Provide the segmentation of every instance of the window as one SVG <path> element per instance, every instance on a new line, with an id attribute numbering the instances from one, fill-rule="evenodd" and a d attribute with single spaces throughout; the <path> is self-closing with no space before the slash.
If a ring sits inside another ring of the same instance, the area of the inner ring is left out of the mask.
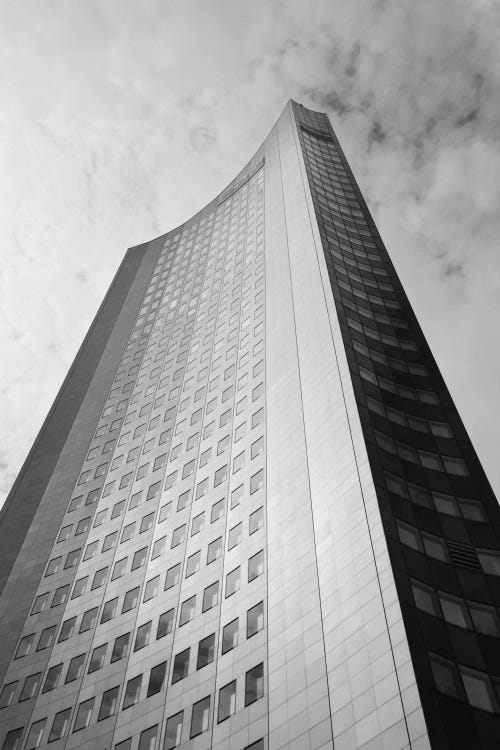
<path id="1" fill-rule="evenodd" d="M 227 719 L 235 712 L 236 702 L 236 679 L 219 690 L 219 695 L 218 716 L 217 721 L 219 723 Z"/>
<path id="2" fill-rule="evenodd" d="M 245 451 L 242 451 L 242 452 L 235 457 L 234 457 L 233 461 L 233 465 L 232 472 L 234 474 L 241 470 L 244 467 L 245 463 Z"/>
<path id="3" fill-rule="evenodd" d="M 179 653 L 175 656 L 173 668 L 172 679 L 172 684 L 174 684 L 182 679 L 187 676 L 189 668 L 190 648 L 188 648 L 183 651 Z"/>
<path id="4" fill-rule="evenodd" d="M 63 621 L 58 640 L 58 642 L 62 642 L 68 639 L 72 636 L 76 622 L 76 616 Z"/>
<path id="5" fill-rule="evenodd" d="M 477 603 L 469 602 L 469 607 L 474 625 L 474 626 L 477 631 L 486 635 L 496 636 L 496 637 L 500 636 L 500 622 L 497 612 L 491 607 Z"/>
<path id="6" fill-rule="evenodd" d="M 460 498 L 459 497 L 458 502 L 462 515 L 465 519 L 481 522 L 483 522 L 487 520 L 483 509 L 480 503 L 472 500 L 468 500 Z"/>
<path id="7" fill-rule="evenodd" d="M 144 548 L 139 550 L 134 553 L 131 569 L 132 571 L 144 565 L 146 561 L 148 550 L 147 546 Z"/>
<path id="8" fill-rule="evenodd" d="M 460 667 L 460 670 L 464 685 L 467 698 L 470 705 L 488 712 L 493 713 L 497 711 L 498 707 L 491 683 L 487 675 L 479 671 L 464 667 Z"/>
<path id="9" fill-rule="evenodd" d="M 264 677 L 263 662 L 246 673 L 245 684 L 245 706 L 247 706 L 264 696 Z"/>
<path id="10" fill-rule="evenodd" d="M 264 750 L 264 739 L 260 739 L 255 742 L 252 743 L 252 744 L 245 747 L 244 750 Z"/>
<path id="11" fill-rule="evenodd" d="M 124 710 L 135 704 L 139 701 L 141 687 L 142 681 L 142 674 L 141 674 L 129 680 L 126 685 L 122 708 Z"/>
<path id="12" fill-rule="evenodd" d="M 252 443 L 251 448 L 251 459 L 255 459 L 257 457 L 263 452 L 264 446 L 264 438 L 262 437 L 256 441 Z"/>
<path id="13" fill-rule="evenodd" d="M 163 688 L 166 672 L 167 665 L 167 661 L 164 661 L 151 669 L 146 698 L 148 698 L 160 692 Z"/>
<path id="14" fill-rule="evenodd" d="M 2 750 L 19 750 L 24 729 L 23 727 L 17 729 L 9 731 L 6 736 L 2 746 Z"/>
<path id="15" fill-rule="evenodd" d="M 166 546 L 166 535 L 154 542 L 151 555 L 151 560 L 155 559 L 162 555 L 165 550 Z"/>
<path id="16" fill-rule="evenodd" d="M 228 550 L 230 550 L 237 546 L 241 542 L 242 534 L 242 525 L 243 524 L 239 523 L 230 530 L 228 536 Z"/>
<path id="17" fill-rule="evenodd" d="M 68 727 L 71 712 L 71 708 L 68 708 L 56 713 L 51 729 L 48 740 L 49 743 L 58 739 L 62 737 L 66 734 Z"/>
<path id="18" fill-rule="evenodd" d="M 113 547 L 116 541 L 118 534 L 117 530 L 114 533 L 108 534 L 105 538 L 103 543 L 102 552 L 105 552 Z"/>
<path id="19" fill-rule="evenodd" d="M 264 603 L 261 601 L 247 611 L 247 638 L 251 637 L 264 628 Z"/>
<path id="20" fill-rule="evenodd" d="M 56 631 L 56 625 L 50 627 L 43 630 L 39 639 L 36 650 L 39 651 L 52 646 L 54 642 Z"/>
<path id="21" fill-rule="evenodd" d="M 56 688 L 59 682 L 59 679 L 62 673 L 63 663 L 51 666 L 48 670 L 42 690 L 42 694 L 48 692 Z"/>
<path id="22" fill-rule="evenodd" d="M 81 633 L 85 632 L 94 627 L 96 619 L 98 608 L 96 607 L 85 612 L 83 615 L 79 631 Z"/>
<path id="23" fill-rule="evenodd" d="M 500 576 L 500 554 L 492 550 L 478 549 L 477 552 L 483 571 L 488 574 Z"/>
<path id="24" fill-rule="evenodd" d="M 209 564 L 216 560 L 222 553 L 222 536 L 210 542 L 208 546 L 207 555 L 207 564 Z"/>
<path id="25" fill-rule="evenodd" d="M 117 686 L 113 688 L 104 692 L 102 698 L 98 716 L 98 721 L 104 720 L 114 714 L 116 711 L 119 687 Z"/>
<path id="26" fill-rule="evenodd" d="M 156 725 L 154 726 L 142 731 L 141 733 L 137 750 L 154 750 L 156 742 L 157 732 L 158 726 Z"/>
<path id="27" fill-rule="evenodd" d="M 422 533 L 422 538 L 425 550 L 429 556 L 444 562 L 448 562 L 448 551 L 444 540 L 439 537 L 423 532 Z"/>
<path id="28" fill-rule="evenodd" d="M 240 485 L 239 487 L 232 491 L 231 496 L 231 510 L 238 506 L 241 502 L 243 498 L 244 494 L 244 486 Z"/>
<path id="29" fill-rule="evenodd" d="M 196 669 L 199 670 L 213 661 L 215 649 L 215 634 L 211 634 L 200 641 L 198 648 L 197 665 Z"/>
<path id="30" fill-rule="evenodd" d="M 91 716 L 94 704 L 95 699 L 91 697 L 91 699 L 81 702 L 78 708 L 76 716 L 73 727 L 73 732 L 76 732 L 87 727 L 90 723 Z"/>
<path id="31" fill-rule="evenodd" d="M 250 515 L 249 520 L 249 534 L 251 535 L 259 529 L 263 527 L 264 521 L 263 507 L 260 507 Z"/>
<path id="32" fill-rule="evenodd" d="M 41 741 L 46 723 L 46 717 L 33 723 L 30 728 L 26 742 L 25 746 L 25 750 L 34 750 L 40 746 Z"/>
<path id="33" fill-rule="evenodd" d="M 108 621 L 114 617 L 116 612 L 118 601 L 118 597 L 115 598 L 105 603 L 103 608 L 100 623 L 104 623 Z"/>
<path id="34" fill-rule="evenodd" d="M 127 562 L 127 558 L 125 557 L 115 563 L 113 569 L 111 580 L 115 580 L 121 577 L 125 573 Z"/>
<path id="35" fill-rule="evenodd" d="M 218 581 L 204 589 L 202 611 L 203 613 L 207 611 L 216 605 L 218 601 L 218 591 L 219 585 Z"/>
<path id="36" fill-rule="evenodd" d="M 122 501 L 115 504 L 112 511 L 111 515 L 111 519 L 118 517 L 124 513 L 126 501 L 122 499 Z"/>
<path id="37" fill-rule="evenodd" d="M 128 591 L 125 595 L 122 608 L 122 613 L 129 611 L 137 606 L 140 588 L 138 587 Z"/>
<path id="38" fill-rule="evenodd" d="M 195 501 L 196 499 L 196 501 L 205 496 L 208 490 L 208 479 L 204 479 L 203 481 L 199 482 L 196 488 Z"/>
<path id="39" fill-rule="evenodd" d="M 263 423 L 264 419 L 264 412 L 263 408 L 260 408 L 259 410 L 255 412 L 252 416 L 252 428 L 254 428 Z"/>
<path id="40" fill-rule="evenodd" d="M 160 615 L 157 628 L 156 639 L 159 639 L 167 635 L 172 631 L 175 611 L 174 609 L 170 609 L 170 610 Z"/>
<path id="41" fill-rule="evenodd" d="M 96 555 L 98 550 L 99 540 L 97 540 L 87 545 L 83 558 L 84 561 L 94 558 Z"/>
<path id="42" fill-rule="evenodd" d="M 172 750 L 181 743 L 183 719 L 183 711 L 182 711 L 168 718 L 166 728 L 164 746 L 164 750 Z"/>
<path id="43" fill-rule="evenodd" d="M 418 581 L 410 579 L 416 607 L 436 617 L 440 617 L 441 613 L 437 596 L 434 590 Z"/>
<path id="44" fill-rule="evenodd" d="M 227 574 L 226 579 L 226 583 L 225 598 L 227 598 L 233 594 L 239 589 L 240 585 L 240 567 L 237 567 L 232 571 Z"/>
<path id="45" fill-rule="evenodd" d="M 455 663 L 431 653 L 430 654 L 430 662 L 433 675 L 437 690 L 455 698 L 463 698 L 463 693 L 459 676 Z"/>
<path id="46" fill-rule="evenodd" d="M 75 581 L 73 588 L 72 594 L 70 599 L 74 599 L 79 597 L 85 592 L 88 581 L 88 576 L 85 576 Z"/>
<path id="47" fill-rule="evenodd" d="M 462 628 L 471 628 L 471 623 L 466 604 L 464 600 L 443 592 L 439 592 L 439 597 L 445 621 Z"/>
<path id="48" fill-rule="evenodd" d="M 184 541 L 186 525 L 185 524 L 174 530 L 172 537 L 171 548 L 174 548 L 179 545 Z"/>
<path id="49" fill-rule="evenodd" d="M 158 523 L 160 523 L 168 519 L 170 516 L 172 508 L 172 504 L 170 501 L 169 503 L 162 505 L 160 509 L 158 519 Z"/>
<path id="50" fill-rule="evenodd" d="M 171 588 L 177 584 L 179 580 L 180 572 L 180 563 L 167 570 L 167 571 L 164 589 L 167 590 Z"/>
<path id="51" fill-rule="evenodd" d="M 94 576 L 91 588 L 92 591 L 103 586 L 106 580 L 108 570 L 108 566 L 97 571 Z"/>
<path id="52" fill-rule="evenodd" d="M 85 653 L 72 658 L 69 665 L 66 675 L 65 682 L 66 684 L 71 682 L 79 678 L 83 672 L 83 668 L 85 660 Z"/>
<path id="53" fill-rule="evenodd" d="M 100 669 L 101 669 L 104 664 L 107 648 L 107 643 L 94 648 L 92 652 L 88 669 L 88 673 L 91 673 Z"/>
<path id="54" fill-rule="evenodd" d="M 52 607 L 58 606 L 66 602 L 69 591 L 69 584 L 64 586 L 57 588 L 52 601 L 51 606 Z"/>
<path id="55" fill-rule="evenodd" d="M 62 557 L 58 557 L 50 560 L 47 566 L 45 573 L 45 578 L 55 573 L 59 570 L 62 561 Z"/>
<path id="56" fill-rule="evenodd" d="M 190 737 L 191 739 L 199 735 L 208 729 L 209 725 L 210 705 L 210 696 L 207 697 L 199 701 L 193 705 L 191 724 Z"/>
<path id="57" fill-rule="evenodd" d="M 38 690 L 39 682 L 40 684 L 41 672 L 36 674 L 30 675 L 26 678 L 19 698 L 19 702 L 33 698 L 34 698 Z"/>
<path id="58" fill-rule="evenodd" d="M 214 481 L 214 487 L 216 487 L 223 483 L 227 478 L 227 472 L 228 468 L 226 464 L 215 472 Z"/>
<path id="59" fill-rule="evenodd" d="M 264 483 L 264 472 L 262 468 L 261 470 L 252 476 L 250 480 L 250 494 L 254 493 L 263 487 Z"/>
<path id="60" fill-rule="evenodd" d="M 264 567 L 264 558 L 263 549 L 250 558 L 248 562 L 248 582 L 252 581 L 263 573 Z"/>
<path id="61" fill-rule="evenodd" d="M 197 552 L 189 556 L 187 560 L 185 578 L 189 577 L 198 571 L 200 566 L 201 551 L 197 551 Z"/>
<path id="62" fill-rule="evenodd" d="M 152 620 L 138 627 L 134 647 L 134 652 L 139 650 L 143 648 L 149 644 L 150 637 L 152 625 Z"/>
<path id="63" fill-rule="evenodd" d="M 86 518 L 80 520 L 77 525 L 75 532 L 75 536 L 79 535 L 88 531 L 90 527 L 91 518 L 90 517 L 86 517 Z M 68 567 L 67 564 L 66 567 Z"/>
<path id="64" fill-rule="evenodd" d="M 127 633 L 116 638 L 114 644 L 110 662 L 112 663 L 116 661 L 120 660 L 126 656 L 127 654 L 130 637 L 130 633 Z"/>
<path id="65" fill-rule="evenodd" d="M 72 528 L 72 525 L 68 525 L 66 526 L 61 528 L 61 529 L 57 538 L 57 542 L 61 542 L 67 540 L 70 536 Z"/>
<path id="66" fill-rule="evenodd" d="M 223 631 L 222 638 L 222 642 L 221 653 L 224 654 L 236 647 L 238 643 L 239 622 L 238 617 L 231 622 L 224 626 Z"/>
<path id="67" fill-rule="evenodd" d="M 211 511 L 211 524 L 223 517 L 224 513 L 224 498 L 213 505 Z"/>
<path id="68" fill-rule="evenodd" d="M 151 529 L 153 525 L 154 521 L 154 513 L 150 513 L 142 518 L 140 526 L 139 533 L 141 534 Z"/>
<path id="69" fill-rule="evenodd" d="M 467 467 L 465 463 L 461 458 L 457 458 L 453 457 L 443 456 L 443 461 L 446 471 L 450 474 L 458 476 L 469 476 L 469 472 Z"/>
<path id="70" fill-rule="evenodd" d="M 194 618 L 196 598 L 197 597 L 193 596 L 188 599 L 182 603 L 180 612 L 179 623 L 179 627 L 185 624 L 190 621 Z"/>
<path id="71" fill-rule="evenodd" d="M 205 513 L 203 512 L 193 518 L 191 528 L 191 536 L 198 534 L 202 529 L 204 525 L 204 519 Z"/>
<path id="72" fill-rule="evenodd" d="M 147 582 L 144 589 L 143 602 L 146 602 L 155 597 L 158 593 L 160 580 L 160 576 L 158 575 Z"/>
<path id="73" fill-rule="evenodd" d="M 0 708 L 6 707 L 10 705 L 14 696 L 15 692 L 18 682 L 14 681 L 5 685 L 2 689 L 0 696 Z"/>
<path id="74" fill-rule="evenodd" d="M 178 499 L 177 508 L 177 512 L 179 512 L 183 510 L 187 505 L 189 501 L 190 494 L 190 490 L 187 490 L 180 495 Z"/>
<path id="75" fill-rule="evenodd" d="M 422 547 L 418 531 L 413 527 L 401 521 L 396 520 L 396 524 L 400 540 L 402 544 L 420 552 L 422 551 Z"/>

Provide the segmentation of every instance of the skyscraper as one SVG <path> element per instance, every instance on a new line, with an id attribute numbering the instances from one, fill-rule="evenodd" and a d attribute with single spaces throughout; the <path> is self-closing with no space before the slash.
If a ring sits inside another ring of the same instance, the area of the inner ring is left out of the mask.
<path id="1" fill-rule="evenodd" d="M 128 252 L 99 311 L 2 511 L 0 533 L 2 562 L 0 740 L 2 750 L 44 747 L 107 750 L 280 750 L 402 750 L 499 748 L 500 740 L 500 510 L 327 117 L 291 102 L 251 161 L 219 196 L 181 227 Z"/>

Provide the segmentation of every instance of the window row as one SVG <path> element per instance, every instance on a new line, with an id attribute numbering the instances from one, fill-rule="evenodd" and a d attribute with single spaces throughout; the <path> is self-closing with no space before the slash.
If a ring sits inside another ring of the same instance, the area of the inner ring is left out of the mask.
<path id="1" fill-rule="evenodd" d="M 382 404 L 379 400 L 367 395 L 366 400 L 368 408 L 373 412 L 388 419 L 395 424 L 426 434 L 431 434 L 435 437 L 440 438 L 455 438 L 451 425 L 445 422 L 425 419 L 403 411 Z"/>
<path id="2" fill-rule="evenodd" d="M 488 520 L 483 507 L 479 501 L 458 497 L 442 492 L 430 491 L 419 485 L 404 481 L 401 477 L 385 472 L 386 487 L 389 491 L 418 505 L 435 510 L 440 513 L 479 522 L 484 522 Z"/>
<path id="3" fill-rule="evenodd" d="M 403 443 L 377 431 L 374 431 L 375 441 L 380 448 L 404 460 L 423 467 L 424 468 L 447 473 L 456 476 L 469 476 L 469 472 L 466 464 L 464 460 L 460 458 L 451 456 L 442 456 L 431 452 L 413 448 L 413 446 Z"/>
<path id="4" fill-rule="evenodd" d="M 418 530 L 417 528 L 407 523 L 397 519 L 396 524 L 400 541 L 402 544 L 436 559 L 448 563 L 452 561 L 446 540 L 431 533 Z M 459 546 L 467 548 L 467 556 L 470 560 L 464 559 L 463 563 L 469 563 L 466 567 L 474 567 L 471 564 L 477 556 L 480 568 L 484 573 L 497 576 L 500 576 L 500 552 L 494 550 L 474 548 L 464 545 Z"/>

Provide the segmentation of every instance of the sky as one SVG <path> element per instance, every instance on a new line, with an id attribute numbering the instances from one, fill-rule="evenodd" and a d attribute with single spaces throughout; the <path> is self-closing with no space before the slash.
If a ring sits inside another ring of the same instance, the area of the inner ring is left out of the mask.
<path id="1" fill-rule="evenodd" d="M 0 132 L 0 503 L 8 493 L 126 249 L 170 230 L 190 217 L 226 186 L 259 147 L 289 98 L 328 113 L 492 485 L 500 496 L 499 426 L 500 382 L 500 101 L 500 4 L 494 0 L 251 0 L 20 0 L 4 0 L 0 7 L 0 46 L 2 58 Z"/>

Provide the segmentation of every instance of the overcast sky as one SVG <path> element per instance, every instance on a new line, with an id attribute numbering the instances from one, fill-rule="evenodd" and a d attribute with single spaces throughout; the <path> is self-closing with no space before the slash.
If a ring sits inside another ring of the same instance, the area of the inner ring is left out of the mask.
<path id="1" fill-rule="evenodd" d="M 259 147 L 289 98 L 328 112 L 492 484 L 500 494 L 499 426 L 500 216 L 500 4 L 495 0 L 251 0 L 3 0 L 0 9 L 1 76 L 0 263 L 1 410 L 0 497 L 6 496 L 127 247 L 144 242 L 181 224 L 225 186 Z"/>

